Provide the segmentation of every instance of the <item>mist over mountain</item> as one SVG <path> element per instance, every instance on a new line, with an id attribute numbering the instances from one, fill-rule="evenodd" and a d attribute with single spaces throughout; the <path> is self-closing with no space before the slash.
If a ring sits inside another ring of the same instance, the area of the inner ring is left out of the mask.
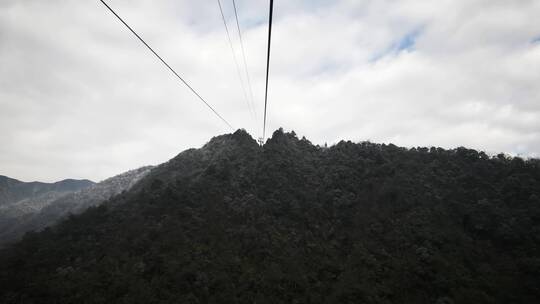
<path id="1" fill-rule="evenodd" d="M 60 219 L 70 214 L 78 214 L 90 207 L 95 206 L 112 197 L 130 188 L 151 170 L 153 166 L 148 166 L 129 171 L 110 178 L 98 183 L 94 183 L 87 180 L 80 181 L 74 180 L 65 180 L 57 183 L 49 184 L 36 182 L 30 183 L 25 183 L 5 177 L 3 177 L 5 198 L 11 198 L 11 200 L 5 199 L 0 206 L 0 246 L 20 239 L 24 233 L 39 230 L 53 224 Z"/>
<path id="2" fill-rule="evenodd" d="M 244 130 L 216 137 L 201 148 L 186 150 L 171 160 L 152 169 L 128 190 L 38 233 L 27 234 L 23 240 L 0 252 L 0 302 L 5 303 L 438 303 L 538 303 L 540 297 L 540 160 L 526 160 L 500 155 L 493 157 L 471 149 L 412 148 L 408 149 L 386 144 L 341 142 L 328 148 L 313 145 L 306 139 L 279 129 L 261 148 Z"/>
<path id="3" fill-rule="evenodd" d="M 33 182 L 24 182 L 4 176 L 0 176 L 0 247 L 7 242 L 15 239 L 26 231 L 19 228 L 23 220 L 36 213 L 39 213 L 41 209 L 63 196 L 84 189 L 93 185 L 94 183 L 88 180 L 78 180 L 68 179 L 53 183 Z"/>
<path id="4" fill-rule="evenodd" d="M 91 180 L 80 180 L 68 179 L 53 183 L 33 182 L 23 182 L 15 179 L 0 175 L 0 206 L 3 206 L 11 204 L 15 204 L 25 200 L 31 200 L 47 193 L 55 193 L 59 195 L 79 190 L 90 186 L 94 184 Z"/>

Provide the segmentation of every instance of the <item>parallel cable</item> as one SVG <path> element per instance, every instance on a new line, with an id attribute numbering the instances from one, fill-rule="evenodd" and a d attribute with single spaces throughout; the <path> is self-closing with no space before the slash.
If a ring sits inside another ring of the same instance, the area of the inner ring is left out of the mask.
<path id="1" fill-rule="evenodd" d="M 226 124 L 228 125 L 231 130 L 235 130 L 234 129 L 231 124 L 226 120 L 198 93 L 165 61 L 130 27 L 107 3 L 103 0 L 100 0 L 126 27 L 154 54 L 169 70 L 189 88 L 206 106 Z"/>
<path id="2" fill-rule="evenodd" d="M 251 82 L 250 77 L 248 70 L 246 56 L 244 47 L 243 40 L 239 24 L 237 8 L 235 2 L 235 0 L 232 0 L 234 10 L 235 14 L 236 23 L 239 36 L 244 65 L 249 90 L 251 98 L 252 106 L 255 113 L 256 115 L 256 110 L 254 104 L 254 100 Z"/>
<path id="3" fill-rule="evenodd" d="M 256 121 L 256 116 L 253 108 L 251 103 L 250 103 L 244 83 L 242 79 L 241 73 L 241 69 L 238 63 L 233 45 L 230 34 L 224 14 L 220 0 L 217 0 L 221 15 L 230 47 L 234 61 L 236 67 L 239 80 L 243 91 L 244 97 L 248 107 L 248 109 L 253 119 Z"/>
<path id="4" fill-rule="evenodd" d="M 273 10 L 273 0 L 270 0 L 269 24 L 268 39 L 267 57 L 266 76 L 265 98 L 264 111 L 263 133 L 263 142 L 265 138 L 267 110 L 268 84 L 269 72 L 270 59 L 271 41 L 272 22 Z"/>

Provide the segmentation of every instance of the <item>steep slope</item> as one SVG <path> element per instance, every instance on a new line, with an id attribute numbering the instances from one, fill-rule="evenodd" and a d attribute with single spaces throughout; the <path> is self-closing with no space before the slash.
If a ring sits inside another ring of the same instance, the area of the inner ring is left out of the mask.
<path id="1" fill-rule="evenodd" d="M 214 138 L 202 148 L 188 150 L 153 170 L 130 190 L 55 227 L 27 237 L 12 248 L 0 252 L 0 299 L 7 303 L 376 303 L 537 303 L 540 296 L 540 161 L 500 157 L 491 158 L 483 153 L 463 148 L 452 150 L 419 148 L 410 150 L 390 145 L 343 142 L 327 149 L 314 146 L 308 141 L 278 130 L 262 148 L 243 131 Z"/>
<path id="2" fill-rule="evenodd" d="M 143 177 L 150 172 L 153 166 L 146 166 L 117 175 L 96 184 L 92 184 L 88 187 L 79 189 L 78 191 L 56 192 L 46 192 L 38 196 L 7 205 L 0 209 L 0 246 L 18 239 L 26 232 L 39 230 L 44 228 L 53 224 L 58 220 L 70 214 L 78 214 L 90 207 L 97 205 L 124 191 L 128 190 L 134 185 Z M 67 189 L 73 182 L 69 182 L 62 189 Z M 71 185 L 70 189 L 76 189 Z M 61 188 L 57 186 L 56 189 Z M 22 207 L 30 206 L 26 208 Z"/>
<path id="3" fill-rule="evenodd" d="M 90 187 L 63 197 L 57 200 L 42 210 L 41 214 L 45 215 L 49 214 L 51 215 L 72 213 L 77 214 L 90 207 L 95 206 L 104 201 L 122 192 L 130 189 L 153 169 L 153 166 L 145 166 L 140 168 L 128 171 L 105 180 Z"/>

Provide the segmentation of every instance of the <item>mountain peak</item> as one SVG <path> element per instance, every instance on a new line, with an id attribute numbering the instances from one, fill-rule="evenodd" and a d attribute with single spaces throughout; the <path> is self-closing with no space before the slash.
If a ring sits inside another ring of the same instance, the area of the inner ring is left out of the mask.
<path id="1" fill-rule="evenodd" d="M 233 133 L 217 136 L 212 138 L 208 143 L 203 146 L 203 149 L 215 150 L 216 149 L 223 148 L 232 144 L 234 146 L 244 146 L 249 147 L 258 146 L 257 142 L 251 136 L 245 129 L 239 129 Z"/>

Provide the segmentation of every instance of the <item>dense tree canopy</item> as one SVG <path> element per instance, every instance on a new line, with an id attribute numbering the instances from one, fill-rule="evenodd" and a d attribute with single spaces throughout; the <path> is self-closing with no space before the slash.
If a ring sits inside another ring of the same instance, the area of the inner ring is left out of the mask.
<path id="1" fill-rule="evenodd" d="M 539 303 L 540 297 L 540 162 L 503 156 L 490 157 L 484 153 L 462 148 L 452 150 L 420 148 L 406 149 L 394 145 L 342 142 L 327 148 L 312 145 L 308 140 L 278 129 L 262 148 L 246 133 L 240 130 L 233 134 L 216 137 L 201 149 L 188 150 L 155 169 L 131 190 L 43 232 L 27 235 L 22 242 L 0 253 L 0 299 L 2 303 L 444 303 Z"/>

